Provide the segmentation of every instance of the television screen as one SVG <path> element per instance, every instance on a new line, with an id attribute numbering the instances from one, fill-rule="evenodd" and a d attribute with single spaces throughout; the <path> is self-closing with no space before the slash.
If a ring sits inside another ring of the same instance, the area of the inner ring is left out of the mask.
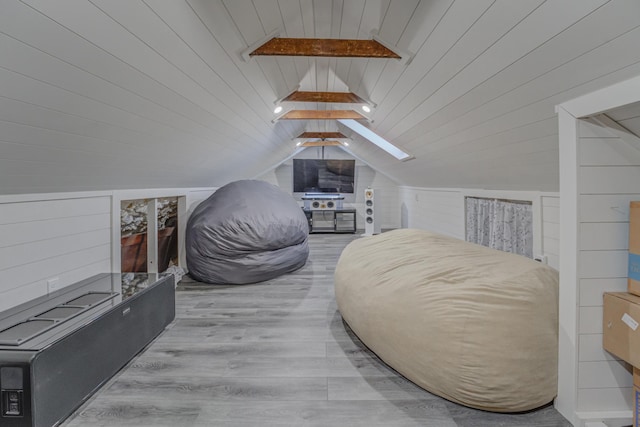
<path id="1" fill-rule="evenodd" d="M 355 160 L 331 160 L 309 159 L 293 159 L 293 192 L 300 192 L 342 193 L 354 193 L 355 169 Z"/>

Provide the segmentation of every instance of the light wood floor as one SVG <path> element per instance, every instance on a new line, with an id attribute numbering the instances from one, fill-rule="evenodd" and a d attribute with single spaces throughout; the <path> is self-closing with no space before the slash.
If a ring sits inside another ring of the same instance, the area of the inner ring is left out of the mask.
<path id="1" fill-rule="evenodd" d="M 341 426 L 523 427 L 528 426 L 565 427 L 571 425 L 550 406 L 526 414 L 512 415 L 496 414 L 474 410 L 447 401 L 418 388 L 388 367 L 364 346 L 342 321 L 334 299 L 333 272 L 341 250 L 358 235 L 312 234 L 310 238 L 311 254 L 306 266 L 294 273 L 263 283 L 240 286 L 220 286 L 204 285 L 185 278 L 178 287 L 176 322 L 62 425 L 69 426 Z"/>

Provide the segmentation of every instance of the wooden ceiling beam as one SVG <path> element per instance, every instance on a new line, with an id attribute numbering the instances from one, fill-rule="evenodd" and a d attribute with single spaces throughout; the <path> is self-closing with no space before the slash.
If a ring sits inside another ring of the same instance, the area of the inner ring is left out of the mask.
<path id="1" fill-rule="evenodd" d="M 280 120 L 326 120 L 349 119 L 361 120 L 362 119 L 367 119 L 366 117 L 353 110 L 292 110 L 277 119 Z"/>
<path id="2" fill-rule="evenodd" d="M 295 91 L 290 94 L 281 101 L 294 102 L 310 102 L 333 103 L 368 103 L 363 99 L 354 93 L 348 92 L 323 92 L 301 91 Z"/>
<path id="3" fill-rule="evenodd" d="M 250 53 L 249 56 L 303 56 L 326 57 L 350 57 L 383 58 L 400 59 L 400 56 L 377 41 L 373 40 L 337 39 L 293 38 L 282 38 L 274 37 Z"/>
<path id="4" fill-rule="evenodd" d="M 311 139 L 338 139 L 342 138 L 344 139 L 348 137 L 340 132 L 305 132 L 301 134 L 296 138 Z"/>
<path id="5" fill-rule="evenodd" d="M 344 145 L 340 142 L 335 140 L 329 140 L 327 141 L 309 141 L 305 142 L 300 145 L 302 147 L 309 147 L 328 146 L 340 146 Z"/>

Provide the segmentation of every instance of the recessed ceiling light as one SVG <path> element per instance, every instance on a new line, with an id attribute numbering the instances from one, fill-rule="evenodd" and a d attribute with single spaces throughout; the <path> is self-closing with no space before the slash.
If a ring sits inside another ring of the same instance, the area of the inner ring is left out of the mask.
<path id="1" fill-rule="evenodd" d="M 349 146 L 349 143 L 347 142 L 343 142 L 344 147 L 345 146 Z"/>
<path id="2" fill-rule="evenodd" d="M 368 113 L 372 110 L 371 109 L 368 105 L 363 105 L 362 108 L 362 110 Z"/>
<path id="3" fill-rule="evenodd" d="M 279 105 L 280 106 L 278 106 L 274 109 L 274 113 L 276 114 L 280 113 L 283 109 L 283 107 Z"/>
<path id="4" fill-rule="evenodd" d="M 303 143 L 300 141 L 296 143 L 296 146 L 299 146 Z"/>

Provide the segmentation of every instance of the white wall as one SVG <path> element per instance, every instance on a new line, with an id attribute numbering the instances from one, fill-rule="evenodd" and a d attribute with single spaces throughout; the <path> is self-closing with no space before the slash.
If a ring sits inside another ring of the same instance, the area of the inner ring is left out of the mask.
<path id="1" fill-rule="evenodd" d="M 627 367 L 602 349 L 602 292 L 626 290 L 628 238 L 628 201 L 640 198 L 640 152 L 626 143 L 631 139 L 638 148 L 637 138 L 617 129 L 614 122 L 605 127 L 585 121 L 589 117 L 602 117 L 598 114 L 640 101 L 640 76 L 628 80 L 566 102 L 558 106 L 560 154 L 560 192 L 562 203 L 560 210 L 560 255 L 562 262 L 560 273 L 560 296 L 559 387 L 555 407 L 575 425 L 581 427 L 588 423 L 606 420 L 608 425 L 630 424 L 632 417 L 631 395 L 632 376 Z"/>
<path id="2" fill-rule="evenodd" d="M 401 212 L 401 227 L 425 229 L 465 240 L 465 219 L 464 196 L 490 197 L 532 201 L 533 212 L 533 232 L 534 236 L 533 249 L 535 255 L 545 255 L 550 266 L 559 270 L 558 244 L 559 240 L 559 197 L 557 193 L 545 193 L 525 191 L 511 191 L 464 189 L 447 189 L 408 187 L 399 187 L 399 208 Z"/>
<path id="3" fill-rule="evenodd" d="M 465 240 L 464 199 L 460 189 L 435 189 L 412 187 L 400 187 L 400 203 L 402 228 L 415 228 L 428 230 Z"/>
<path id="4" fill-rule="evenodd" d="M 354 159 L 356 170 L 354 194 L 344 194 L 344 209 L 357 209 L 356 228 L 364 229 L 364 192 L 367 187 L 379 190 L 376 194 L 376 201 L 380 201 L 378 214 L 381 219 L 381 228 L 386 229 L 400 228 L 400 213 L 397 207 L 399 203 L 398 198 L 398 187 L 397 183 L 383 174 L 375 170 L 360 160 L 353 157 L 342 149 L 329 146 L 325 148 L 324 159 Z M 271 183 L 278 186 L 283 190 L 293 195 L 298 201 L 301 207 L 303 203 L 300 198 L 303 193 L 293 193 L 293 158 L 322 159 L 322 150 L 318 147 L 310 147 L 268 172 L 257 178 Z"/>
<path id="5" fill-rule="evenodd" d="M 546 195 L 541 197 L 542 223 L 542 248 L 540 253 L 546 256 L 548 265 L 560 270 L 559 246 L 560 236 L 559 216 L 560 204 L 560 197 L 557 195 Z"/>
<path id="6" fill-rule="evenodd" d="M 216 189 L 155 189 L 151 190 L 131 190 L 108 192 L 80 192 L 0 196 L 0 282 L 0 312 L 48 293 L 47 280 L 58 278 L 59 287 L 67 286 L 92 275 L 104 272 L 119 271 L 120 265 L 120 201 L 129 199 L 179 196 L 179 212 L 181 224 L 179 228 L 180 250 L 184 261 L 184 225 L 188 216 L 180 213 L 192 211 L 196 204 L 208 197 Z"/>
<path id="7" fill-rule="evenodd" d="M 111 270 L 111 196 L 107 193 L 69 193 L 53 195 L 5 196 L 0 198 L 0 275 L 0 311 L 4 310 L 47 293 L 47 279 L 58 278 L 61 286 L 70 284 L 97 273 Z"/>
<path id="8" fill-rule="evenodd" d="M 578 126 L 578 336 L 578 352 L 577 411 L 597 411 L 628 410 L 632 408 L 632 378 L 629 367 L 602 349 L 602 326 L 603 292 L 626 291 L 628 266 L 628 233 L 629 201 L 640 200 L 640 147 L 634 148 L 603 127 L 581 120 Z"/>

